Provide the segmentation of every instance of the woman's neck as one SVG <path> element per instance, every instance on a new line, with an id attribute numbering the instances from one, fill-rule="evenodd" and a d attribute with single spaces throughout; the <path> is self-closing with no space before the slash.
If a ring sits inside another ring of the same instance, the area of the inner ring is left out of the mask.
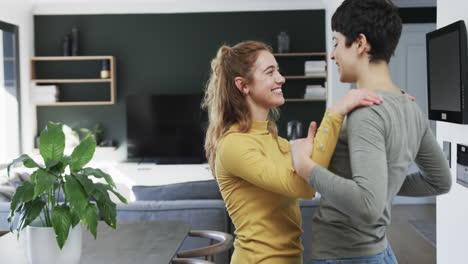
<path id="1" fill-rule="evenodd" d="M 252 120 L 255 121 L 266 121 L 268 118 L 268 111 L 264 112 L 265 111 L 252 111 L 251 116 L 252 116 Z"/>
<path id="2" fill-rule="evenodd" d="M 362 70 L 358 73 L 358 77 L 356 83 L 357 88 L 365 88 L 373 90 L 378 90 L 392 92 L 400 92 L 400 89 L 395 85 L 391 79 L 389 70 L 387 62 L 382 61 L 380 62 L 370 63 Z"/>
<path id="3" fill-rule="evenodd" d="M 254 104 L 249 104 L 250 111 L 252 120 L 257 121 L 265 121 L 268 119 L 269 109 L 265 109 Z"/>

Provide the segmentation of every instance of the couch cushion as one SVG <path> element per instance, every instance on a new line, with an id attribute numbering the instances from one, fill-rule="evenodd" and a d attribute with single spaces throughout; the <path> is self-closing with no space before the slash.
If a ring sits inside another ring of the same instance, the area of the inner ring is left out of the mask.
<path id="1" fill-rule="evenodd" d="M 135 196 L 136 200 L 151 200 L 155 201 L 166 200 L 182 200 L 205 199 L 222 199 L 218 184 L 215 180 L 209 180 L 207 181 L 199 181 L 179 183 L 166 185 L 156 186 L 133 186 L 132 190 Z"/>

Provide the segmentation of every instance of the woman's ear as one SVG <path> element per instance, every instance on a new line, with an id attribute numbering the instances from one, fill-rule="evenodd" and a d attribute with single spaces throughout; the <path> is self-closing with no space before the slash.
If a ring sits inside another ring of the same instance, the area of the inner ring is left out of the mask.
<path id="1" fill-rule="evenodd" d="M 248 95 L 249 91 L 248 87 L 247 89 L 247 84 L 244 78 L 240 77 L 235 77 L 234 80 L 236 87 L 242 94 L 247 95 Z"/>
<path id="2" fill-rule="evenodd" d="M 356 40 L 357 44 L 357 49 L 359 54 L 361 55 L 365 53 L 366 55 L 370 50 L 370 45 L 368 41 L 367 40 L 366 36 L 364 34 L 360 33 L 357 38 Z"/>

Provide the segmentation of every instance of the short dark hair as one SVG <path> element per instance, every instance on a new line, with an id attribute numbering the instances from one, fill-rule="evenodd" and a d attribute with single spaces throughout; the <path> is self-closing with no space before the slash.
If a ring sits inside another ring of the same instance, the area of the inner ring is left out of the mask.
<path id="1" fill-rule="evenodd" d="M 388 63 L 396 48 L 401 34 L 402 26 L 402 22 L 396 6 L 389 0 L 345 0 L 337 9 L 332 18 L 332 30 L 343 34 L 346 38 L 346 46 L 349 47 L 358 37 L 360 33 L 364 34 L 371 46 L 370 53 L 370 62 L 384 60 Z"/>

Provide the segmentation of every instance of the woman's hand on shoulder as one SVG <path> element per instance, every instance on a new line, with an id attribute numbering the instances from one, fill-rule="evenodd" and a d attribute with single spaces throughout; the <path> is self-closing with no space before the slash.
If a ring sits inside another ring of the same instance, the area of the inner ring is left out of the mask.
<path id="1" fill-rule="evenodd" d="M 380 104 L 383 100 L 383 96 L 369 89 L 362 88 L 358 89 L 352 89 L 329 109 L 334 112 L 342 115 L 346 115 L 353 110 L 358 107 L 365 106 L 371 106 L 375 104 Z"/>

